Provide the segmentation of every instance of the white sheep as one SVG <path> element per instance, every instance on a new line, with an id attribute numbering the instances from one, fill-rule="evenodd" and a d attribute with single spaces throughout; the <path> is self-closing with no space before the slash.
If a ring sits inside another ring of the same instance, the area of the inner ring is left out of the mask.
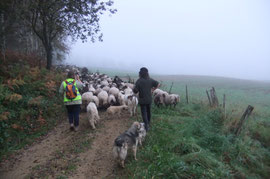
<path id="1" fill-rule="evenodd" d="M 100 84 L 106 86 L 110 85 L 109 84 L 107 80 L 103 80 L 103 82 L 102 80 Z"/>
<path id="2" fill-rule="evenodd" d="M 101 88 L 97 88 L 94 93 L 96 95 L 97 95 L 103 90 Z"/>
<path id="3" fill-rule="evenodd" d="M 98 108 L 99 106 L 99 101 L 98 97 L 93 95 L 90 99 L 90 102 L 94 102 Z"/>
<path id="4" fill-rule="evenodd" d="M 90 84 L 89 89 L 90 92 L 95 93 L 95 89 L 92 84 Z"/>
<path id="5" fill-rule="evenodd" d="M 87 105 L 91 102 L 91 98 L 93 95 L 93 93 L 91 92 L 86 92 L 82 94 L 82 110 L 86 110 Z"/>
<path id="6" fill-rule="evenodd" d="M 122 106 L 109 106 L 111 107 L 107 108 L 107 111 L 108 115 L 114 115 L 117 114 L 120 118 L 121 113 L 128 110 L 128 106 L 124 105 L 120 105 Z"/>
<path id="7" fill-rule="evenodd" d="M 153 96 L 155 96 L 159 94 L 161 95 L 164 94 L 169 94 L 167 92 L 160 89 L 155 89 L 153 92 Z"/>
<path id="8" fill-rule="evenodd" d="M 117 99 L 119 104 L 121 105 L 125 105 L 125 95 L 121 92 L 119 92 L 118 95 Z"/>
<path id="9" fill-rule="evenodd" d="M 164 103 L 164 99 L 165 97 L 161 94 L 157 93 L 159 94 L 154 95 L 154 104 L 158 107 L 162 106 Z"/>
<path id="10" fill-rule="evenodd" d="M 110 94 L 108 98 L 108 103 L 111 105 L 115 105 L 116 103 L 116 99 L 114 95 Z"/>
<path id="11" fill-rule="evenodd" d="M 119 89 L 115 87 L 111 87 L 109 91 L 109 94 L 111 94 L 115 96 L 116 99 L 118 97 Z"/>
<path id="12" fill-rule="evenodd" d="M 134 84 L 130 83 L 125 83 L 125 86 L 130 88 L 133 89 L 134 88 Z"/>
<path id="13" fill-rule="evenodd" d="M 164 103 L 167 107 L 168 106 L 174 105 L 175 108 L 176 104 L 180 101 L 180 99 L 179 95 L 173 94 L 162 94 L 162 95 L 164 98 Z"/>
<path id="14" fill-rule="evenodd" d="M 91 102 L 90 102 L 87 107 L 87 116 L 90 124 L 93 129 L 97 128 L 95 126 L 99 120 L 100 118 L 98 114 L 98 111 L 96 106 L 95 103 Z"/>
<path id="15" fill-rule="evenodd" d="M 102 89 L 108 93 L 109 93 L 110 87 L 108 86 L 104 86 Z"/>
<path id="16" fill-rule="evenodd" d="M 174 107 L 180 102 L 180 96 L 177 94 L 172 94 L 170 95 L 172 100 L 172 105 L 173 103 Z"/>
<path id="17" fill-rule="evenodd" d="M 133 90 L 131 88 L 127 87 L 124 91 L 124 92 L 126 95 L 131 94 L 133 94 Z"/>
<path id="18" fill-rule="evenodd" d="M 97 96 L 99 100 L 99 106 L 103 107 L 107 107 L 106 106 L 108 103 L 108 93 L 106 91 L 102 90 L 100 93 L 99 92 Z"/>

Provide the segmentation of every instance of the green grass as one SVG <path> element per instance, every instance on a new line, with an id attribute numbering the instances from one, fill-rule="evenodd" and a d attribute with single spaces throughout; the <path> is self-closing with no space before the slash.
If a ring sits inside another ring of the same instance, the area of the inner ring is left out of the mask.
<path id="1" fill-rule="evenodd" d="M 174 83 L 171 92 L 180 94 L 182 101 L 185 101 L 186 94 L 185 90 L 185 86 L 187 85 L 189 94 L 190 101 L 197 102 L 201 102 L 208 103 L 208 99 L 206 94 L 206 90 L 208 90 L 214 86 L 221 105 L 223 98 L 223 94 L 227 95 L 226 96 L 227 112 L 232 113 L 236 115 L 243 112 L 249 104 L 255 107 L 253 112 L 258 114 L 263 117 L 270 117 L 270 83 L 265 82 L 244 80 L 235 79 L 218 77 L 198 76 L 156 76 L 152 77 L 159 81 L 163 84 L 162 88 L 169 92 L 172 82 Z"/>
<path id="2" fill-rule="evenodd" d="M 236 177 L 255 178 L 269 178 L 270 174 L 270 153 L 269 149 L 262 146 L 260 142 L 246 135 L 247 130 L 243 131 L 240 137 L 236 138 L 231 134 L 224 132 L 224 126 L 225 122 L 222 111 L 218 109 L 210 109 L 205 105 L 192 104 L 188 105 L 178 105 L 176 109 L 161 109 L 153 108 L 153 120 L 151 130 L 148 134 L 145 143 L 138 149 L 138 161 L 130 160 L 127 164 L 127 174 L 129 177 L 142 178 L 230 178 Z M 189 114 L 183 116 L 182 113 Z"/>
<path id="3" fill-rule="evenodd" d="M 127 161 L 127 168 L 124 172 L 126 177 L 131 178 L 270 178 L 270 108 L 270 83 L 217 77 L 191 76 L 152 76 L 162 84 L 162 89 L 169 91 L 173 81 L 172 93 L 180 94 L 181 101 L 176 108 L 164 108 L 159 109 L 154 106 L 152 111 L 153 117 L 151 130 L 148 134 L 144 144 L 139 149 L 137 154 L 139 161 L 134 161 L 130 155 Z M 223 109 L 210 109 L 206 93 L 211 87 L 215 87 L 219 100 L 221 105 L 224 93 L 226 95 L 226 120 L 224 117 Z M 245 124 L 239 137 L 235 137 L 233 133 L 235 128 L 235 124 L 239 119 L 248 105 L 254 106 L 255 108 Z M 189 98 L 189 104 L 186 104 L 185 95 L 185 89 L 186 85 L 188 86 Z"/>

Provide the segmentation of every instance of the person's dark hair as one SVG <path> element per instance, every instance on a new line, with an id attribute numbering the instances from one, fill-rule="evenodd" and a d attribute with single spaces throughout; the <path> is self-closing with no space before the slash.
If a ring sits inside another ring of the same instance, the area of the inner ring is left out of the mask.
<path id="1" fill-rule="evenodd" d="M 139 77 L 141 78 L 145 78 L 145 79 L 149 78 L 149 76 L 148 69 L 144 67 L 142 67 L 139 72 Z"/>
<path id="2" fill-rule="evenodd" d="M 74 74 L 75 75 L 73 71 L 72 70 L 68 72 L 67 77 L 68 78 L 74 78 Z"/>

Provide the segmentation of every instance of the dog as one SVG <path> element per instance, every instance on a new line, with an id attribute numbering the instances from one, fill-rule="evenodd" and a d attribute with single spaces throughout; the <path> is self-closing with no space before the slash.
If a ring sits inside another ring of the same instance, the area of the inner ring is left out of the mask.
<path id="1" fill-rule="evenodd" d="M 140 123 L 140 128 L 138 133 L 139 133 L 138 141 L 141 146 L 142 146 L 142 140 L 143 142 L 146 136 L 146 132 L 145 125 L 144 123 Z"/>
<path id="2" fill-rule="evenodd" d="M 137 160 L 136 156 L 139 137 L 139 131 L 141 127 L 141 124 L 138 122 L 134 122 L 130 128 L 115 139 L 114 143 L 113 152 L 115 159 L 117 159 L 123 169 L 125 167 L 124 164 L 128 151 L 128 149 L 132 148 L 133 152 L 134 159 Z"/>

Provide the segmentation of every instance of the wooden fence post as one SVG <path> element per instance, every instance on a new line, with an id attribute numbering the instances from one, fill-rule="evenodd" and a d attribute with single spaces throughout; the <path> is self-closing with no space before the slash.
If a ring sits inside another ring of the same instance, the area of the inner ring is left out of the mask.
<path id="1" fill-rule="evenodd" d="M 212 106 L 215 107 L 219 106 L 218 98 L 217 98 L 215 89 L 213 86 L 211 90 L 210 88 L 210 94 L 212 102 Z"/>
<path id="2" fill-rule="evenodd" d="M 188 92 L 187 85 L 186 86 L 186 99 L 188 105 L 189 103 L 188 96 Z"/>
<path id="3" fill-rule="evenodd" d="M 225 120 L 226 118 L 226 95 L 224 93 L 223 98 L 223 103 L 224 115 Z"/>
<path id="4" fill-rule="evenodd" d="M 235 135 L 238 136 L 240 134 L 242 127 L 244 123 L 250 115 L 252 112 L 254 108 L 253 106 L 249 105 L 248 106 L 242 116 L 240 120 L 237 125 L 235 132 Z"/>
<path id="5" fill-rule="evenodd" d="M 212 105 L 211 100 L 207 89 L 206 92 L 209 102 L 210 108 Z"/>
<path id="6" fill-rule="evenodd" d="M 173 85 L 173 81 L 172 83 L 169 91 L 169 94 L 171 94 L 171 90 Z"/>

